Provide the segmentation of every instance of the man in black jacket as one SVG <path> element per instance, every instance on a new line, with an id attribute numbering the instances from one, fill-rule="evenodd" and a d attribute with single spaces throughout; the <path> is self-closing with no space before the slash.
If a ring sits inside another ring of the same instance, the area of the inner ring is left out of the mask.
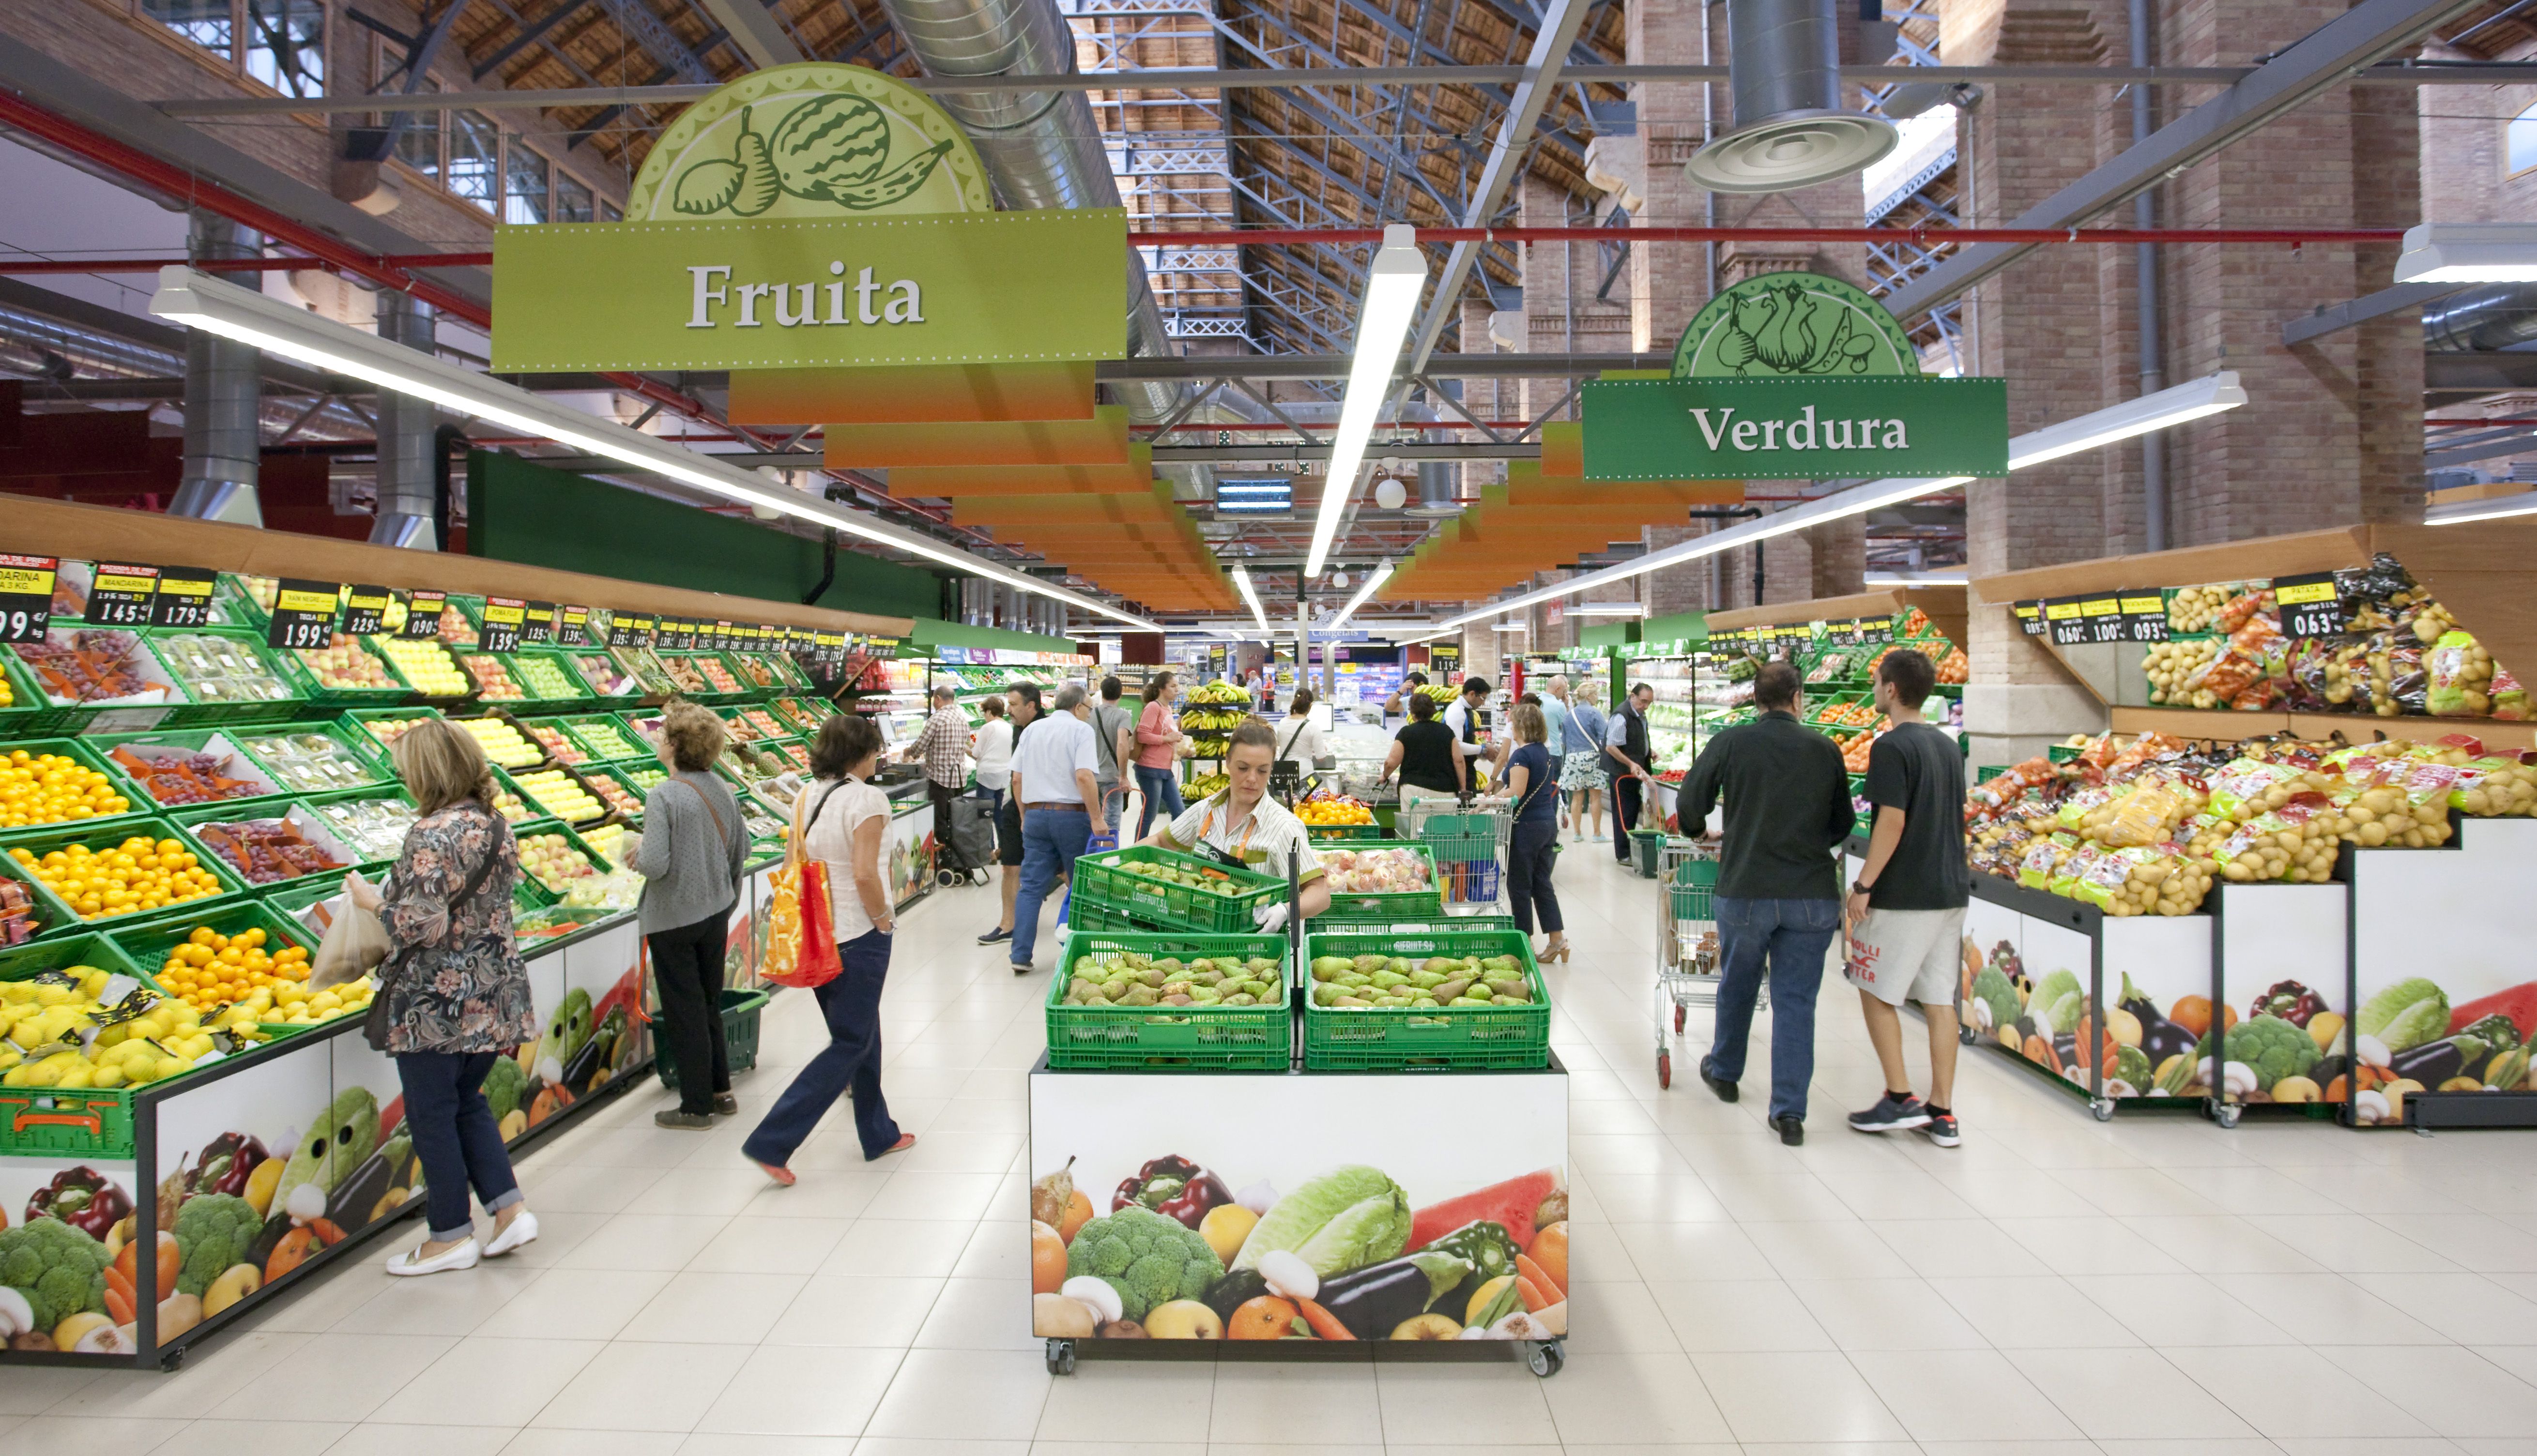
<path id="1" fill-rule="evenodd" d="M 1842 755 L 1829 737 L 1803 726 L 1797 716 L 1798 674 L 1787 662 L 1772 662 L 1756 674 L 1754 700 L 1761 718 L 1721 731 L 1702 751 L 1682 786 L 1676 814 L 1682 834 L 1698 835 L 1723 793 L 1725 808 L 1715 913 L 1721 939 L 1721 976 L 1713 1048 L 1698 1068 L 1703 1079 L 1723 1101 L 1735 1101 L 1760 986 L 1767 972 L 1773 1004 L 1771 1122 L 1788 1145 L 1801 1144 L 1813 1059 L 1814 1009 L 1831 942 L 1841 923 L 1842 895 L 1834 850 L 1850 836 L 1855 820 Z"/>

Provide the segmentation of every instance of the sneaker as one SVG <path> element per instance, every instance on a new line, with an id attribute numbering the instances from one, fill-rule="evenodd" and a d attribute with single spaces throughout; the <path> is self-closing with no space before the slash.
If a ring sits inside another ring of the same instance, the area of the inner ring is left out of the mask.
<path id="1" fill-rule="evenodd" d="M 1784 1144 L 1791 1147 L 1802 1145 L 1804 1138 L 1804 1126 L 1802 1118 L 1792 1115 L 1784 1115 L 1771 1120 Z"/>
<path id="2" fill-rule="evenodd" d="M 1008 941 L 1013 937 L 1010 929 L 998 927 L 992 929 L 976 938 L 979 945 L 993 945 Z"/>
<path id="3" fill-rule="evenodd" d="M 654 1120 L 656 1125 L 665 1129 L 688 1131 L 709 1130 L 712 1125 L 712 1117 L 706 1113 L 694 1113 L 673 1108 L 656 1112 Z"/>
<path id="4" fill-rule="evenodd" d="M 1951 1112 L 1931 1112 L 1918 1130 L 1937 1146 L 1949 1148 L 1959 1146 L 1961 1139 L 1958 1122 Z"/>
<path id="5" fill-rule="evenodd" d="M 1698 1066 L 1698 1072 L 1701 1079 L 1723 1103 L 1735 1103 L 1741 1094 L 1736 1082 L 1720 1078 L 1712 1074 L 1709 1056 L 1702 1056 Z"/>
<path id="6" fill-rule="evenodd" d="M 1899 1095 L 1889 1092 L 1870 1108 L 1850 1114 L 1849 1123 L 1855 1131 L 1873 1133 L 1921 1127 L 1930 1122 L 1930 1115 L 1921 1102 L 1908 1093 Z"/>

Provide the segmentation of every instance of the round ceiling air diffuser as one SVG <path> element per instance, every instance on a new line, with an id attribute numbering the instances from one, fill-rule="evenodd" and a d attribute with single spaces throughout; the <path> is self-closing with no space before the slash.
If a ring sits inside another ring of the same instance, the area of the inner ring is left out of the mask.
<path id="1" fill-rule="evenodd" d="M 1885 157 L 1899 142 L 1899 133 L 1890 122 L 1875 116 L 1832 110 L 1808 110 L 1781 113 L 1719 137 L 1685 163 L 1685 175 L 1694 185 L 1716 192 L 1750 194 L 1787 191 L 1818 184 L 1856 172 Z"/>

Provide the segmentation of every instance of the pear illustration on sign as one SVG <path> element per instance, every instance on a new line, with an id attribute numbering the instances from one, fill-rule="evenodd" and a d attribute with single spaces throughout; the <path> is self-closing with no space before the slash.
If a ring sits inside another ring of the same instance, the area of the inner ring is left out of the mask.
<path id="1" fill-rule="evenodd" d="M 629 190 L 627 218 L 636 221 L 726 219 L 829 219 L 874 214 L 986 212 L 992 208 L 983 168 L 964 135 L 938 106 L 891 78 L 863 68 L 809 62 L 754 72 L 685 110 L 663 134 Z"/>
<path id="2" fill-rule="evenodd" d="M 1805 272 L 1758 274 L 1718 294 L 1690 321 L 1676 347 L 1672 371 L 1675 378 L 1851 378 L 1916 376 L 1920 373 L 1916 349 L 1888 311 L 1871 296 L 1842 280 Z"/>

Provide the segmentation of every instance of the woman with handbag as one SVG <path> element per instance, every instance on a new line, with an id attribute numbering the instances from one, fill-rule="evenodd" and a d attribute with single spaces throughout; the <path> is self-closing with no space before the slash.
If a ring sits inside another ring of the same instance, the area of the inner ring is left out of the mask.
<path id="1" fill-rule="evenodd" d="M 890 809 L 884 792 L 869 783 L 882 746 L 878 729 L 868 717 L 845 715 L 828 719 L 810 749 L 814 782 L 801 790 L 793 805 L 794 844 L 825 868 L 827 897 L 841 969 L 835 977 L 813 987 L 832 1041 L 806 1065 L 743 1145 L 744 1154 L 780 1186 L 796 1182 L 788 1162 L 841 1094 L 852 1092 L 856 1132 L 866 1162 L 914 1146 L 916 1136 L 902 1132 L 889 1114 L 881 1085 L 882 1051 L 878 1007 L 889 964 L 895 915 L 879 861 Z"/>
<path id="2" fill-rule="evenodd" d="M 1310 717 L 1316 700 L 1310 688 L 1299 688 L 1291 700 L 1286 721 L 1276 728 L 1277 748 L 1274 762 L 1295 762 L 1299 779 L 1309 785 L 1321 760 L 1334 759 L 1333 750 L 1324 731 Z"/>
<path id="3" fill-rule="evenodd" d="M 645 834 L 628 837 L 624 859 L 645 880 L 639 911 L 662 1009 L 662 1045 L 678 1073 L 680 1106 L 654 1114 L 656 1125 L 676 1130 L 708 1130 L 714 1113 L 736 1114 L 720 1010 L 729 921 L 747 854 L 748 837 L 738 800 L 710 770 L 726 744 L 725 727 L 713 713 L 693 703 L 672 703 L 664 717 L 660 754 L 674 773 L 647 791 L 644 811 Z"/>
<path id="4" fill-rule="evenodd" d="M 505 1255 L 538 1237 L 538 1221 L 527 1207 L 482 1086 L 495 1060 L 540 1035 L 526 967 L 515 949 L 512 893 L 521 873 L 517 846 L 508 825 L 491 806 L 496 793 L 489 766 L 476 739 L 443 720 L 431 717 L 400 735 L 391 746 L 391 762 L 421 810 L 382 892 L 353 873 L 344 882 L 354 905 L 380 917 L 388 943 L 368 1025 L 371 1045 L 392 1054 L 404 1094 L 405 1123 L 423 1171 L 428 1230 L 424 1242 L 386 1261 L 390 1275 L 417 1276 L 474 1267 L 482 1258 Z M 480 1247 L 469 1209 L 469 1186 L 493 1220 L 493 1235 Z"/>
<path id="5" fill-rule="evenodd" d="M 1515 802 L 1507 877 L 1511 913 L 1519 929 L 1529 939 L 1536 915 L 1548 940 L 1537 954 L 1542 966 L 1567 959 L 1571 952 L 1564 933 L 1564 919 L 1550 881 L 1558 850 L 1557 811 L 1561 794 L 1545 742 L 1547 728 L 1542 708 L 1528 695 L 1511 710 L 1510 720 L 1518 744 L 1507 765 L 1508 792 Z"/>

